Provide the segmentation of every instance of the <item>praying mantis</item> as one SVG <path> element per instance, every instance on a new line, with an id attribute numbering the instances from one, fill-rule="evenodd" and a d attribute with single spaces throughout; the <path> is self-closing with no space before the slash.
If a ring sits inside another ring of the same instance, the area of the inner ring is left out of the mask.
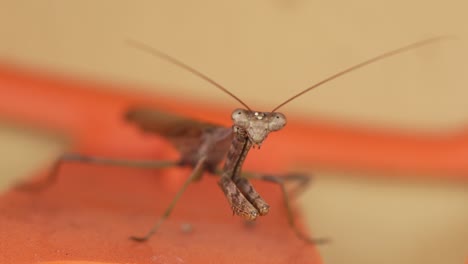
<path id="1" fill-rule="evenodd" d="M 298 194 L 310 182 L 310 176 L 302 174 L 270 175 L 265 174 L 244 172 L 242 166 L 251 148 L 259 148 L 270 133 L 281 130 L 287 123 L 286 115 L 276 111 L 293 100 L 315 88 L 346 74 L 368 65 L 389 57 L 441 40 L 446 37 L 436 37 L 410 44 L 382 54 L 345 69 L 303 90 L 277 106 L 269 112 L 254 111 L 246 104 L 227 89 L 204 74 L 188 65 L 158 50 L 138 41 L 131 40 L 127 42 L 132 46 L 175 65 L 201 78 L 239 102 L 244 108 L 235 109 L 231 116 L 233 123 L 232 127 L 226 127 L 198 121 L 145 107 L 133 107 L 127 110 L 124 116 L 125 120 L 145 132 L 158 134 L 166 138 L 181 153 L 178 161 L 165 161 L 151 160 L 147 161 L 115 159 L 77 154 L 65 154 L 56 161 L 47 177 L 39 182 L 22 184 L 20 188 L 26 190 L 42 190 L 57 180 L 60 169 L 65 162 L 76 162 L 117 166 L 127 166 L 145 168 L 163 168 L 177 166 L 189 166 L 194 168 L 162 215 L 144 236 L 130 236 L 133 241 L 144 242 L 151 238 L 171 214 L 180 198 L 191 183 L 200 179 L 205 172 L 211 173 L 220 177 L 218 184 L 224 194 L 233 213 L 249 221 L 268 214 L 270 207 L 255 189 L 249 180 L 256 179 L 278 184 L 282 193 L 289 225 L 297 237 L 309 243 L 325 243 L 327 239 L 310 237 L 299 229 L 295 222 L 290 201 L 290 197 Z M 287 189 L 286 184 L 295 184 L 293 189 Z M 225 160 L 223 167 L 218 169 L 223 160 Z"/>

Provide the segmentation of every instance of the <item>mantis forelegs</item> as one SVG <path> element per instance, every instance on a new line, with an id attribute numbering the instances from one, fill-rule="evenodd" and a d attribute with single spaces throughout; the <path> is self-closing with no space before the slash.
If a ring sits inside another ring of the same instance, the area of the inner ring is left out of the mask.
<path id="1" fill-rule="evenodd" d="M 289 225 L 293 230 L 297 236 L 299 238 L 309 243 L 318 244 L 322 244 L 328 242 L 328 239 L 324 238 L 313 238 L 304 233 L 297 227 L 292 209 L 291 202 L 291 195 L 296 196 L 310 184 L 311 177 L 307 175 L 299 174 L 289 174 L 282 176 L 262 174 L 258 174 L 254 173 L 244 172 L 241 177 L 246 180 L 249 179 L 255 179 L 265 181 L 276 184 L 278 184 L 281 190 L 284 204 L 286 209 L 287 216 Z M 292 183 L 295 185 L 288 191 L 285 185 L 288 183 Z"/>

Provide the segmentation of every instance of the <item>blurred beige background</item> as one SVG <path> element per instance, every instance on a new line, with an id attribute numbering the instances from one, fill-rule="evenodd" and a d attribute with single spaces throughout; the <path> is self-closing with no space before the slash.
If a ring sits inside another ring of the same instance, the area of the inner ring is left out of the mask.
<path id="1" fill-rule="evenodd" d="M 128 37 L 144 41 L 177 57 L 206 73 L 259 110 L 269 109 L 299 91 L 343 68 L 399 46 L 436 35 L 456 35 L 458 40 L 433 44 L 366 68 L 326 85 L 295 101 L 282 110 L 290 115 L 315 116 L 395 128 L 440 131 L 459 128 L 468 124 L 468 71 L 468 15 L 468 2 L 460 0 L 434 1 L 375 0 L 343 1 L 270 0 L 256 1 L 125 1 L 109 0 L 51 1 L 0 1 L 0 58 L 89 78 L 141 84 L 162 84 L 172 89 L 147 91 L 156 94 L 185 94 L 197 100 L 218 101 L 236 108 L 236 103 L 204 82 L 173 66 L 125 46 L 123 40 Z M 326 263 L 461 263 L 468 255 L 468 185 L 448 182 L 372 179 L 371 175 L 352 175 L 317 171 L 314 185 L 301 201 L 315 235 L 332 237 L 334 242 L 319 249 Z M 60 141 L 49 135 L 43 135 L 0 124 L 0 183 L 5 189 L 11 181 L 43 167 L 64 148 Z"/>

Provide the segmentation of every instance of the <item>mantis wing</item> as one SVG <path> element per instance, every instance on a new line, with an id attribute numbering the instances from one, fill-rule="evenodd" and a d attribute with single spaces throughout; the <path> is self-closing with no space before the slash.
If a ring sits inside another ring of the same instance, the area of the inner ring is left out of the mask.
<path id="1" fill-rule="evenodd" d="M 145 132 L 158 134 L 166 138 L 181 154 L 182 163 L 195 164 L 201 156 L 207 156 L 207 162 L 209 167 L 214 169 L 217 165 L 224 157 L 227 152 L 229 145 L 232 140 L 232 129 L 214 124 L 203 122 L 149 108 L 141 107 L 135 107 L 127 111 L 124 118 L 129 122 L 135 124 Z"/>

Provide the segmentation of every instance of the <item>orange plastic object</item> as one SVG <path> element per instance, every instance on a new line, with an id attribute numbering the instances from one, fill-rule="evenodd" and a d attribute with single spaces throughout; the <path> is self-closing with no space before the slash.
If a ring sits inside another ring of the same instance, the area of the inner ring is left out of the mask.
<path id="1" fill-rule="evenodd" d="M 257 221 L 257 226 L 249 227 L 242 224 L 239 218 L 230 216 L 229 208 L 213 177 L 207 177 L 189 188 L 169 220 L 152 240 L 144 244 L 132 243 L 126 236 L 144 233 L 162 211 L 187 175 L 188 170 L 180 169 L 154 171 L 69 164 L 63 168 L 62 176 L 57 184 L 43 193 L 34 195 L 11 191 L 0 197 L 0 233 L 1 263 L 23 263 L 55 261 L 92 261 L 99 263 L 321 263 L 315 248 L 298 240 L 288 227 L 278 188 L 264 183 L 256 183 L 258 189 L 271 204 L 273 212 Z M 160 138 L 144 136 L 122 121 L 122 114 L 131 104 L 150 104 L 160 109 L 227 125 L 231 109 L 212 108 L 186 100 L 138 95 L 112 91 L 106 87 L 120 88 L 110 84 L 73 80 L 51 74 L 38 73 L 0 64 L 0 114 L 3 118 L 39 129 L 55 130 L 72 138 L 74 151 L 124 158 L 151 158 L 174 157 L 174 153 Z M 311 167 L 382 171 L 394 176 L 399 173 L 467 179 L 468 171 L 468 134 L 438 135 L 407 134 L 346 126 L 320 121 L 306 123 L 292 119 L 284 132 L 272 135 L 260 151 L 253 151 L 246 164 L 247 168 L 267 172 L 284 172 L 294 164 L 306 164 Z M 187 223 L 194 228 L 191 232 L 186 229 Z"/>
<path id="2" fill-rule="evenodd" d="M 233 216 L 225 198 L 216 183 L 217 179 L 208 175 L 201 181 L 190 186 L 177 205 L 173 213 L 154 237 L 146 243 L 137 243 L 127 239 L 131 235 L 143 235 L 161 214 L 188 175 L 189 169 L 150 170 L 74 164 L 66 164 L 57 183 L 42 193 L 33 194 L 12 190 L 0 196 L 0 263 L 77 263 L 151 263 L 322 263 L 316 249 L 298 239 L 288 226 L 278 187 L 266 183 L 256 182 L 257 189 L 272 206 L 271 214 L 258 220 L 254 226 L 247 226 L 238 216 Z M 209 109 L 175 101 L 167 98 L 146 99 L 146 97 L 93 89 L 104 84 L 79 81 L 24 71 L 0 65 L 0 113 L 2 118 L 38 129 L 52 130 L 64 133 L 73 139 L 73 151 L 120 158 L 160 159 L 174 156 L 174 151 L 157 136 L 144 135 L 122 120 L 122 114 L 129 105 L 136 103 L 151 103 L 164 109 L 197 115 L 205 115 Z"/>

